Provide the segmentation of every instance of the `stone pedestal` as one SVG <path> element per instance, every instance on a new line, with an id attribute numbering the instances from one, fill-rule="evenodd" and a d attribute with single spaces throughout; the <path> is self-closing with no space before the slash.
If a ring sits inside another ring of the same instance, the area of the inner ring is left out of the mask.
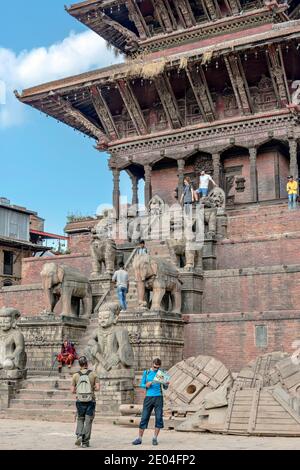
<path id="1" fill-rule="evenodd" d="M 17 390 L 21 388 L 23 378 L 26 378 L 26 371 L 16 371 L 20 374 L 10 374 L 15 371 L 6 371 L 1 370 L 0 373 L 0 411 L 7 409 L 9 406 L 11 399 L 15 398 Z M 11 375 L 15 375 L 15 376 L 19 375 L 19 378 L 11 378 Z"/>
<path id="2" fill-rule="evenodd" d="M 132 404 L 134 400 L 134 369 L 118 369 L 99 376 L 100 382 L 100 390 L 97 395 L 97 406 L 101 415 L 118 415 L 120 405 L 128 404 Z"/>
<path id="3" fill-rule="evenodd" d="M 60 351 L 64 337 L 68 337 L 76 346 L 86 330 L 89 320 L 85 319 L 64 316 L 46 315 L 42 315 L 39 317 L 33 317 L 23 318 L 18 322 L 18 326 L 23 334 L 25 339 L 25 346 L 27 354 L 27 367 L 30 372 L 41 373 L 41 372 L 50 371 L 55 357 Z"/>
<path id="4" fill-rule="evenodd" d="M 203 276 L 202 272 L 192 271 L 181 271 L 180 276 L 180 280 L 183 282 L 182 287 L 182 314 L 193 314 L 202 313 L 202 306 L 203 284 Z"/>
<path id="5" fill-rule="evenodd" d="M 146 310 L 132 310 L 120 315 L 118 324 L 125 327 L 128 330 L 131 344 L 134 352 L 134 370 L 138 373 L 150 367 L 153 359 L 157 356 L 161 358 L 164 369 L 167 369 L 183 359 L 183 330 L 184 324 L 180 315 L 173 315 L 165 311 L 153 312 Z"/>
<path id="6" fill-rule="evenodd" d="M 114 291 L 114 283 L 112 283 L 112 276 L 108 274 L 105 274 L 94 277 L 90 279 L 90 283 L 92 288 L 93 304 L 93 311 L 95 311 L 95 308 L 102 297 L 105 301 L 109 301 L 111 300 L 110 296 Z"/>

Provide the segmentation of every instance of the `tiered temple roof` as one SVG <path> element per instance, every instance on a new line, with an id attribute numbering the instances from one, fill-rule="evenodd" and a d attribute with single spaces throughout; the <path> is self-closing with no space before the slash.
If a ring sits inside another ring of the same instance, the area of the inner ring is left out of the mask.
<path id="1" fill-rule="evenodd" d="M 132 180 L 132 205 L 138 204 L 138 180 L 144 179 L 144 201 L 147 206 L 154 193 L 169 203 L 175 200 L 171 188 L 179 198 L 183 187 L 184 175 L 189 175 L 197 186 L 200 169 L 205 169 L 224 190 L 228 201 L 239 203 L 278 199 L 285 196 L 284 182 L 288 173 L 297 177 L 300 160 L 298 145 L 300 137 L 300 39 L 299 0 L 286 3 L 268 0 L 88 0 L 67 9 L 69 13 L 95 31 L 125 55 L 125 63 L 28 89 L 17 95 L 20 100 L 95 139 L 99 150 L 107 150 L 113 177 L 113 204 L 118 218 L 120 211 L 120 173 L 125 170 Z"/>
<path id="2" fill-rule="evenodd" d="M 182 131 L 221 122 L 264 114 L 289 113 L 298 109 L 292 106 L 295 82 L 300 76 L 300 52 L 299 48 L 300 30 L 300 20 L 279 23 L 268 23 L 246 30 L 234 32 L 169 49 L 167 56 L 161 57 L 157 52 L 146 57 L 127 60 L 125 63 L 46 84 L 26 90 L 19 96 L 20 100 L 71 126 L 98 141 L 100 148 L 108 148 L 137 139 L 161 135 L 174 131 Z"/>
<path id="3" fill-rule="evenodd" d="M 272 21 L 286 21 L 289 17 L 284 13 L 287 8 L 286 4 L 281 5 L 271 0 L 264 1 L 259 0 L 125 0 L 89 0 L 73 5 L 66 10 L 74 17 L 97 33 L 124 53 L 129 54 L 156 51 L 197 40 L 223 34 L 227 31 L 236 31 L 253 27 Z"/>

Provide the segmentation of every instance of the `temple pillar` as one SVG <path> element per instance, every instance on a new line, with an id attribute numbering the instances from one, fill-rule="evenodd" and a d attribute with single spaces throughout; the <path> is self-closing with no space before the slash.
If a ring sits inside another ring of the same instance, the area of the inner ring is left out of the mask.
<path id="1" fill-rule="evenodd" d="M 251 198 L 252 202 L 257 202 L 258 200 L 258 194 L 257 173 L 257 149 L 254 147 L 250 148 L 249 149 L 250 171 L 250 178 Z"/>
<path id="2" fill-rule="evenodd" d="M 297 152 L 297 141 L 294 139 L 290 139 L 289 142 L 290 165 L 289 170 L 290 175 L 292 175 L 296 181 L 297 179 L 298 181 L 298 171 Z"/>
<path id="3" fill-rule="evenodd" d="M 179 202 L 183 191 L 184 179 L 185 160 L 181 159 L 180 158 L 177 162 L 178 168 L 178 200 Z"/>
<path id="4" fill-rule="evenodd" d="M 152 169 L 150 165 L 146 165 L 144 166 L 145 176 L 145 189 L 144 187 L 145 195 L 145 206 L 148 207 L 148 205 L 152 197 L 151 177 Z"/>
<path id="5" fill-rule="evenodd" d="M 133 206 L 137 206 L 139 202 L 138 195 L 138 177 L 136 176 L 131 176 L 132 188 L 132 204 Z"/>
<path id="6" fill-rule="evenodd" d="M 120 170 L 117 168 L 112 168 L 113 178 L 113 205 L 115 212 L 116 219 L 119 219 L 120 205 Z"/>
<path id="7" fill-rule="evenodd" d="M 212 153 L 213 169 L 213 178 L 218 187 L 219 185 L 220 187 L 220 154 L 218 153 L 214 153 L 213 155 Z"/>

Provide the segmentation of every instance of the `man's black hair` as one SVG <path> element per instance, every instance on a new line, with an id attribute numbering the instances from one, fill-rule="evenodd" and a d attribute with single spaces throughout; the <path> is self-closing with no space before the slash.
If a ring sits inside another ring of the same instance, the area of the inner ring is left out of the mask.
<path id="1" fill-rule="evenodd" d="M 145 241 L 143 240 L 141 240 L 140 243 L 141 244 L 145 245 Z"/>
<path id="2" fill-rule="evenodd" d="M 119 266 L 120 268 L 124 268 L 124 263 L 122 260 L 119 264 Z"/>
<path id="3" fill-rule="evenodd" d="M 160 366 L 161 366 L 161 359 L 160 358 L 156 358 L 153 360 L 153 364 Z"/>
<path id="4" fill-rule="evenodd" d="M 81 356 L 78 361 L 81 368 L 82 367 L 87 367 L 88 365 L 88 361 L 86 357 L 85 356 Z"/>

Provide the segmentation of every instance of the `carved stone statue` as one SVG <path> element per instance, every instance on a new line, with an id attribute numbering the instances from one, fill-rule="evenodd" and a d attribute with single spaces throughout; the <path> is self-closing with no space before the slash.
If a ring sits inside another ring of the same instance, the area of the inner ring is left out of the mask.
<path id="1" fill-rule="evenodd" d="M 149 215 L 152 216 L 159 216 L 163 214 L 165 209 L 165 204 L 163 200 L 157 195 L 155 195 L 149 202 L 149 206 L 148 204 L 149 210 Z"/>
<path id="2" fill-rule="evenodd" d="M 46 303 L 46 313 L 54 313 L 54 309 L 60 298 L 62 302 L 62 315 L 77 317 L 80 315 L 80 299 L 82 302 L 82 318 L 88 318 L 92 311 L 92 293 L 90 284 L 88 279 L 76 269 L 66 265 L 61 265 L 51 262 L 45 264 L 41 272 L 42 282 Z"/>
<path id="3" fill-rule="evenodd" d="M 168 245 L 174 262 L 178 268 L 182 267 L 186 271 L 193 271 L 196 267 L 201 268 L 202 266 L 202 250 L 197 250 L 192 248 L 193 244 L 184 239 L 177 240 L 175 239 L 168 240 Z"/>
<path id="4" fill-rule="evenodd" d="M 294 90 L 292 94 L 292 104 L 299 106 L 300 104 L 300 80 L 296 80 L 295 82 L 294 80 L 291 86 L 292 90 Z"/>
<path id="5" fill-rule="evenodd" d="M 162 302 L 167 292 L 170 295 L 172 304 L 171 311 L 178 314 L 181 313 L 181 284 L 178 271 L 172 264 L 164 260 L 145 254 L 136 255 L 133 262 L 133 267 L 137 284 L 138 297 L 139 305 L 142 307 L 149 307 L 149 303 L 145 300 L 146 291 L 153 291 L 151 310 L 159 311 L 163 309 L 168 310 L 168 308 L 162 308 Z"/>
<path id="6" fill-rule="evenodd" d="M 216 187 L 212 190 L 211 190 L 207 197 L 201 199 L 201 201 L 204 205 L 204 220 L 206 228 L 205 232 L 208 237 L 216 235 L 217 229 L 217 219 L 218 209 L 225 209 L 225 193 L 220 187 Z"/>
<path id="7" fill-rule="evenodd" d="M 17 327 L 17 321 L 20 316 L 20 312 L 13 308 L 5 308 L 0 309 L 0 370 L 9 371 L 10 376 L 12 374 L 17 378 L 25 374 L 25 370 L 27 359 L 25 348 L 24 336 Z"/>
<path id="8" fill-rule="evenodd" d="M 112 274 L 114 270 L 115 266 L 116 252 L 116 246 L 115 242 L 112 237 L 112 222 L 107 218 L 105 218 L 97 224 L 97 225 L 92 231 L 92 237 L 93 237 L 91 245 L 92 267 L 92 272 L 91 277 L 96 277 L 102 274 Z"/>
<path id="9" fill-rule="evenodd" d="M 119 305 L 113 302 L 103 304 L 99 311 L 98 320 L 98 328 L 88 343 L 88 355 L 90 355 L 95 366 L 95 370 L 98 375 L 106 374 L 113 370 L 124 369 L 128 369 L 132 368 L 134 360 L 133 350 L 129 340 L 128 331 L 123 327 L 117 325 L 120 309 Z"/>

